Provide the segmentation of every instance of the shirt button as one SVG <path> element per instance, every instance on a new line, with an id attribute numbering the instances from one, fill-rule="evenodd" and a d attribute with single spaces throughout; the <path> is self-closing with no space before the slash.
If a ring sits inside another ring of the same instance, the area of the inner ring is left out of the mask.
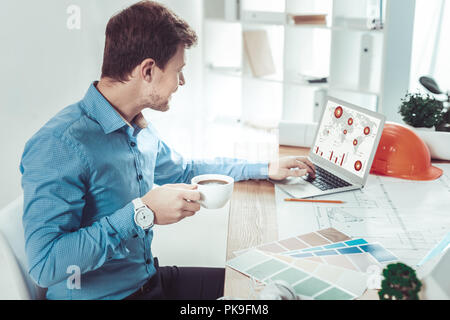
<path id="1" fill-rule="evenodd" d="M 135 142 L 131 142 L 130 144 L 133 148 L 134 146 L 135 148 L 136 144 Z"/>
<path id="2" fill-rule="evenodd" d="M 142 175 L 138 175 L 138 180 L 142 180 L 143 178 L 143 176 Z"/>

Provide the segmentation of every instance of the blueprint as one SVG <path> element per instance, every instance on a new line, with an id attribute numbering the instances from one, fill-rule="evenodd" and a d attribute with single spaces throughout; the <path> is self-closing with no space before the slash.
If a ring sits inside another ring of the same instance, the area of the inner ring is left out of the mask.
<path id="1" fill-rule="evenodd" d="M 435 246 L 443 239 L 450 230 L 450 164 L 433 164 L 445 171 L 439 179 L 431 181 L 413 181 L 374 175 L 370 175 L 364 189 L 316 197 L 314 199 L 329 199 L 346 201 L 342 204 L 311 203 L 301 202 L 285 202 L 284 198 L 288 197 L 280 188 L 275 188 L 279 237 L 281 239 L 324 228 L 333 227 L 354 238 L 363 238 L 370 242 L 380 242 L 389 250 L 398 256 L 400 261 L 412 266 L 418 264 L 428 253 Z"/>

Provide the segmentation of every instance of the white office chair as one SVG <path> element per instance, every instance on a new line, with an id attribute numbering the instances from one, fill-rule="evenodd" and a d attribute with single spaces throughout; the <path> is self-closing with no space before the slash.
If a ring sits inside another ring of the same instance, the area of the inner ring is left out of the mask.
<path id="1" fill-rule="evenodd" d="M 0 210 L 0 300 L 17 300 L 40 299 L 45 299 L 45 289 L 38 287 L 31 278 L 28 273 L 28 265 L 25 252 L 25 247 L 24 232 L 22 224 L 23 204 L 23 197 L 19 197 L 7 206 Z"/>

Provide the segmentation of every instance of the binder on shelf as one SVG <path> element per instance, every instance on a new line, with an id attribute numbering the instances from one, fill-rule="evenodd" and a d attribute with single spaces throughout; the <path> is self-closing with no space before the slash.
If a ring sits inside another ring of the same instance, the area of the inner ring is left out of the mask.
<path id="1" fill-rule="evenodd" d="M 358 82 L 359 86 L 358 85 L 359 90 L 366 92 L 379 93 L 380 91 L 380 84 L 382 65 L 382 49 L 383 47 L 382 38 L 369 31 L 361 34 L 360 51 L 359 76 Z"/>
<path id="2" fill-rule="evenodd" d="M 328 92 L 326 88 L 322 88 L 317 90 L 314 92 L 314 102 L 313 117 L 313 121 L 317 123 L 320 119 L 320 117 L 322 114 L 327 101 L 327 96 Z"/>
<path id="3" fill-rule="evenodd" d="M 368 91 L 371 90 L 371 84 L 373 76 L 372 70 L 373 58 L 373 38 L 370 34 L 366 33 L 361 36 L 360 60 L 359 73 L 359 89 Z"/>
<path id="4" fill-rule="evenodd" d="M 268 37 L 267 30 L 248 30 L 243 32 L 243 35 L 245 51 L 253 76 L 260 77 L 275 74 L 276 72 Z"/>
<path id="5" fill-rule="evenodd" d="M 310 24 L 317 25 L 326 25 L 326 18 L 327 14 L 317 14 L 303 15 L 299 15 L 289 14 L 288 16 L 290 21 L 296 25 Z"/>

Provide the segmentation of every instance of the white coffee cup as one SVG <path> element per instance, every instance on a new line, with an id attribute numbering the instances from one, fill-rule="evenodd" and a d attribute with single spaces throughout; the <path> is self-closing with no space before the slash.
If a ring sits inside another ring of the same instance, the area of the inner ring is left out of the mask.
<path id="1" fill-rule="evenodd" d="M 217 174 L 204 174 L 192 178 L 191 183 L 197 185 L 197 189 L 200 193 L 201 197 L 198 203 L 203 207 L 209 209 L 215 209 L 222 208 L 228 201 L 231 197 L 233 191 L 234 183 L 234 179 L 229 176 Z"/>

